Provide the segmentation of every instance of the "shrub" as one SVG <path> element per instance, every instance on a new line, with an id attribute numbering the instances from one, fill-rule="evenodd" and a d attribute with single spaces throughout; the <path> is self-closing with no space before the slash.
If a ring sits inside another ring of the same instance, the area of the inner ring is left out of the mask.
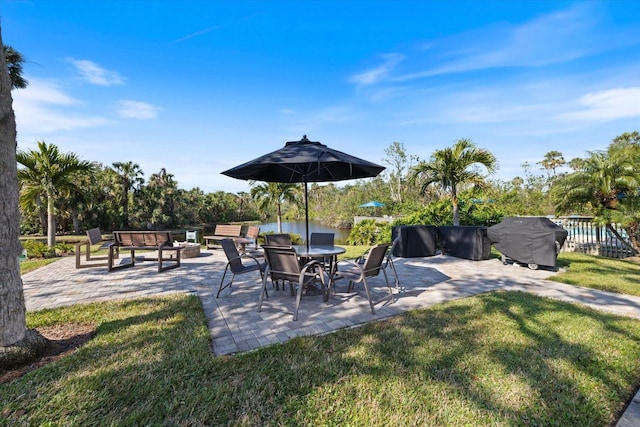
<path id="1" fill-rule="evenodd" d="M 67 254 L 72 252 L 74 247 L 72 244 L 65 242 L 57 242 L 55 246 L 55 252 L 58 254 Z"/>
<path id="2" fill-rule="evenodd" d="M 304 242 L 302 236 L 298 234 L 294 233 L 286 233 L 290 235 L 291 239 L 293 245 L 297 245 L 305 243 Z M 267 235 L 276 234 L 280 234 L 273 231 L 269 231 L 267 232 L 261 233 L 259 237 L 259 241 L 260 243 L 264 243 L 264 236 Z"/>
<path id="3" fill-rule="evenodd" d="M 55 256 L 55 251 L 47 246 L 44 242 L 36 240 L 29 239 L 22 243 L 23 248 L 27 250 L 27 258 L 42 258 Z"/>
<path id="4" fill-rule="evenodd" d="M 387 222 L 378 222 L 371 219 L 366 219 L 354 225 L 347 240 L 348 244 L 353 245 L 371 245 L 380 243 L 391 242 L 391 225 Z"/>

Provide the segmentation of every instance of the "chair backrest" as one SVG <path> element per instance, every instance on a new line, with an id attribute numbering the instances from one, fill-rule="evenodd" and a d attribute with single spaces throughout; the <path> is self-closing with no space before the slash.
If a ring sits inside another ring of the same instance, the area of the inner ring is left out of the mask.
<path id="1" fill-rule="evenodd" d="M 317 245 L 334 246 L 335 233 L 314 233 L 316 232 L 310 234 L 310 245 Z"/>
<path id="2" fill-rule="evenodd" d="M 260 231 L 260 227 L 256 226 L 248 226 L 246 234 L 246 238 L 250 239 L 252 240 L 255 247 L 257 248 L 259 235 Z"/>
<path id="3" fill-rule="evenodd" d="M 235 244 L 234 240 L 229 238 L 225 238 L 220 240 L 219 242 L 223 249 L 228 260 L 231 271 L 235 273 L 241 270 L 243 265 L 242 264 L 239 253 Z"/>
<path id="4" fill-rule="evenodd" d="M 94 245 L 102 241 L 102 238 L 100 228 L 93 228 L 91 229 L 86 231 L 86 232 L 90 245 Z"/>
<path id="5" fill-rule="evenodd" d="M 285 233 L 286 234 L 265 234 L 265 244 L 272 246 L 283 246 L 288 247 L 292 246 L 292 241 L 290 235 Z"/>
<path id="6" fill-rule="evenodd" d="M 264 245 L 263 247 L 272 280 L 281 280 L 298 281 L 301 270 L 298 260 L 298 256 L 293 247 L 289 246 L 288 247 L 280 246 Z"/>
<path id="7" fill-rule="evenodd" d="M 186 234 L 185 241 L 188 241 L 187 242 L 191 240 L 196 243 L 198 242 L 197 237 L 197 231 L 186 231 Z"/>
<path id="8" fill-rule="evenodd" d="M 385 243 L 383 244 L 379 244 L 371 247 L 368 253 L 364 264 L 362 268 L 366 277 L 373 277 L 378 275 L 380 271 L 383 261 L 385 260 L 386 254 L 392 243 Z"/>

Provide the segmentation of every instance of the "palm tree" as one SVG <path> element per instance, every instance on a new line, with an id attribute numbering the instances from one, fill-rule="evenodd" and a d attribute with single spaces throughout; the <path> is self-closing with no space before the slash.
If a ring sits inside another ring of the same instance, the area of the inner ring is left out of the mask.
<path id="1" fill-rule="evenodd" d="M 87 161 L 81 161 L 75 153 L 61 153 L 58 147 L 53 144 L 48 145 L 45 141 L 37 141 L 38 150 L 20 151 L 16 153 L 17 162 L 23 166 L 18 172 L 18 178 L 22 186 L 21 198 L 34 200 L 38 197 L 45 199 L 47 204 L 47 244 L 52 249 L 55 245 L 56 225 L 55 206 L 57 199 L 64 197 L 73 192 L 81 192 L 74 178 L 79 173 L 91 173 L 93 169 L 93 164 Z"/>
<path id="2" fill-rule="evenodd" d="M 12 47 L 8 45 L 3 46 L 7 67 L 11 82 L 12 90 L 17 88 L 22 89 L 28 87 L 28 81 L 22 76 L 24 59 L 23 55 Z"/>
<path id="3" fill-rule="evenodd" d="M 634 252 L 640 252 L 639 230 L 640 224 L 640 213 L 638 209 L 640 202 L 640 144 L 622 136 L 616 138 L 606 151 L 599 151 L 589 152 L 589 156 L 580 162 L 576 171 L 561 178 L 553 189 L 552 195 L 556 203 L 556 211 L 564 213 L 571 213 L 577 210 L 582 213 L 589 209 L 596 215 L 595 221 L 603 223 L 621 242 L 625 241 L 610 224 L 614 222 L 622 224 L 630 239 Z"/>
<path id="4" fill-rule="evenodd" d="M 475 167 L 479 165 L 484 166 L 491 175 L 497 168 L 498 164 L 494 154 L 484 149 L 478 149 L 470 139 L 463 138 L 456 141 L 453 147 L 446 148 L 435 151 L 428 162 L 419 162 L 412 170 L 412 179 L 421 181 L 421 192 L 425 193 L 430 185 L 438 185 L 450 193 L 453 210 L 453 225 L 459 225 L 458 193 L 460 184 L 471 184 L 475 186 L 485 186 L 484 178 Z"/>
<path id="5" fill-rule="evenodd" d="M 19 187 L 17 176 L 16 149 L 16 129 L 15 116 L 13 111 L 11 94 L 12 84 L 8 73 L 0 73 L 0 120 L 2 124 L 0 128 L 0 191 L 0 203 L 1 209 L 0 226 L 0 280 L 2 287 L 0 294 L 0 347 L 9 346 L 24 340 L 27 333 L 23 287 L 17 259 L 22 249 L 19 239 L 20 234 L 18 201 Z M 0 52 L 0 69 L 4 69 L 7 65 L 3 48 Z M 1 33 L 0 35 L 0 47 L 3 46 Z"/>
<path id="6" fill-rule="evenodd" d="M 138 190 L 145 180 L 142 178 L 143 172 L 138 164 L 129 161 L 127 162 L 116 162 L 112 164 L 118 177 L 117 178 L 120 187 L 123 204 L 123 219 L 122 228 L 129 228 L 129 199 L 131 190 Z"/>
<path id="7" fill-rule="evenodd" d="M 274 204 L 276 208 L 277 224 L 277 229 L 278 233 L 282 233 L 282 215 L 281 206 L 284 201 L 296 202 L 299 192 L 299 188 L 298 184 L 269 182 L 257 185 L 252 185 L 251 192 L 251 196 L 256 202 L 259 210 L 264 213 L 270 212 Z"/>

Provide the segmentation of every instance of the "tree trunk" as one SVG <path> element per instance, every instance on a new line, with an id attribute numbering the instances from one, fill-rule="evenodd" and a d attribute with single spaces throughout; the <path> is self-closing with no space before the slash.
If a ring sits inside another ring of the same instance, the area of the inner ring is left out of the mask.
<path id="1" fill-rule="evenodd" d="M 72 222 L 73 226 L 74 234 L 80 234 L 80 227 L 79 214 L 78 209 L 74 208 L 72 210 Z"/>
<path id="2" fill-rule="evenodd" d="M 36 204 L 37 208 L 43 236 L 47 236 L 47 217 L 46 210 L 43 206 L 40 196 L 36 196 Z"/>
<path id="3" fill-rule="evenodd" d="M 26 312 L 22 281 L 20 276 L 19 257 L 22 249 L 19 240 L 19 211 L 18 204 L 19 196 L 17 173 L 16 148 L 16 129 L 15 116 L 12 108 L 11 83 L 6 66 L 1 34 L 0 35 L 0 165 L 0 347 L 8 346 L 23 340 L 27 332 L 25 316 Z"/>
<path id="4" fill-rule="evenodd" d="M 281 210 L 281 206 L 279 202 L 278 201 L 277 208 L 277 229 L 278 233 L 282 233 L 282 227 Z"/>
<path id="5" fill-rule="evenodd" d="M 53 195 L 47 195 L 47 208 L 48 222 L 47 241 L 49 248 L 53 248 L 55 246 L 56 228 L 55 208 Z"/>
<path id="6" fill-rule="evenodd" d="M 453 219 L 453 224 L 454 226 L 458 226 L 460 225 L 459 214 L 459 209 L 457 196 L 457 192 L 455 187 L 453 187 L 452 192 L 452 197 Z"/>

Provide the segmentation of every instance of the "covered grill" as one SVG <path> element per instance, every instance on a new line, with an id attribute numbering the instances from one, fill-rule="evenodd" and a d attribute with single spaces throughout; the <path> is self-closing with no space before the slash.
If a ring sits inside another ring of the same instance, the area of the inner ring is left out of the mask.
<path id="1" fill-rule="evenodd" d="M 567 237 L 567 230 L 545 217 L 508 217 L 498 224 L 488 228 L 487 234 L 494 247 L 503 254 L 503 260 L 505 264 L 508 258 L 516 262 L 526 264 L 532 269 L 536 269 L 540 266 L 556 267 L 557 256 Z"/>

